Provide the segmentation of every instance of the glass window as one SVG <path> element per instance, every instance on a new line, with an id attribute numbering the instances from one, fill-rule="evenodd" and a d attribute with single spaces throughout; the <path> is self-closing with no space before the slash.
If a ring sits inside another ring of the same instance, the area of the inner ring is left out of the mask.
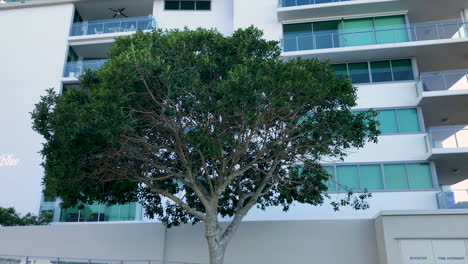
<path id="1" fill-rule="evenodd" d="M 407 176 L 406 169 L 406 165 L 404 164 L 392 164 L 388 165 L 384 165 L 384 171 L 386 180 L 387 188 L 388 189 L 409 189 L 408 177 Z"/>
<path id="2" fill-rule="evenodd" d="M 434 187 L 432 177 L 430 165 L 427 163 L 421 163 L 417 164 L 407 164 L 409 180 L 409 185 L 411 189 L 431 189 Z"/>
<path id="3" fill-rule="evenodd" d="M 211 10 L 211 1 L 197 1 L 196 4 L 196 9 L 199 10 Z"/>
<path id="4" fill-rule="evenodd" d="M 392 73 L 391 68 L 390 61 L 377 61 L 375 62 L 371 62 L 370 64 L 371 68 L 372 80 L 374 82 L 385 82 L 392 81 Z"/>
<path id="5" fill-rule="evenodd" d="M 340 190 L 343 190 L 343 186 L 351 190 L 360 190 L 360 182 L 359 177 L 358 166 L 339 166 L 338 168 L 337 166 L 338 181 L 341 186 L 340 185 Z"/>
<path id="6" fill-rule="evenodd" d="M 315 37 L 316 47 L 317 49 L 330 48 L 338 47 L 342 46 L 340 43 L 338 33 L 342 31 L 342 23 L 341 19 L 336 21 L 332 21 L 320 22 L 313 23 L 313 30 Z"/>
<path id="7" fill-rule="evenodd" d="M 95 203 L 91 205 L 85 205 L 81 211 L 80 216 L 80 222 L 96 222 L 100 220 L 100 205 L 97 203 Z"/>
<path id="8" fill-rule="evenodd" d="M 363 166 L 359 166 L 361 181 L 361 185 L 362 189 L 375 190 L 380 190 L 384 189 L 384 186 L 382 178 L 381 166 L 379 165 L 361 165 Z"/>
<path id="9" fill-rule="evenodd" d="M 381 134 L 395 133 L 399 133 L 396 112 L 395 110 L 379 110 L 378 113 L 377 119 L 379 122 L 379 130 L 383 133 Z"/>
<path id="10" fill-rule="evenodd" d="M 391 61 L 392 65 L 393 76 L 395 81 L 414 80 L 414 76 L 413 71 L 411 59 L 406 59 L 402 60 L 393 60 Z"/>
<path id="11" fill-rule="evenodd" d="M 168 10 L 179 10 L 180 8 L 180 1 L 165 1 L 165 9 Z"/>
<path id="12" fill-rule="evenodd" d="M 73 208 L 62 209 L 61 212 L 60 218 L 60 222 L 78 222 L 79 218 L 79 210 L 77 207 L 73 207 Z"/>
<path id="13" fill-rule="evenodd" d="M 314 41 L 312 33 L 312 23 L 301 23 L 299 24 L 288 24 L 283 26 L 284 38 L 284 51 L 294 51 L 303 50 L 314 49 Z"/>
<path id="14" fill-rule="evenodd" d="M 420 128 L 418 114 L 416 109 L 399 109 L 398 112 L 398 117 L 399 123 L 400 133 L 416 132 L 420 132 Z"/>
<path id="15" fill-rule="evenodd" d="M 348 76 L 347 64 L 336 64 L 331 66 L 335 69 L 335 74 L 337 77 Z"/>
<path id="16" fill-rule="evenodd" d="M 370 81 L 369 70 L 367 61 L 363 63 L 352 63 L 348 64 L 349 72 L 351 79 L 353 83 L 369 83 Z"/>
<path id="17" fill-rule="evenodd" d="M 403 15 L 398 16 L 378 17 L 374 19 L 375 23 L 376 37 L 378 44 L 393 43 L 404 42 L 408 41 L 408 34 L 406 28 L 406 21 Z"/>
<path id="18" fill-rule="evenodd" d="M 136 203 L 131 203 L 129 204 L 121 205 L 120 208 L 120 221 L 132 221 L 136 220 Z"/>
<path id="19" fill-rule="evenodd" d="M 336 187 L 335 176 L 334 167 L 324 167 L 325 171 L 330 175 L 331 179 L 326 182 L 326 184 L 328 187 L 328 191 L 336 191 Z"/>
<path id="20" fill-rule="evenodd" d="M 372 18 L 365 18 L 361 19 L 353 19 L 344 21 L 344 30 L 345 34 L 342 35 L 344 39 L 343 40 L 345 44 L 341 46 L 353 46 L 368 45 L 375 44 L 374 33 L 374 26 Z"/>
<path id="21" fill-rule="evenodd" d="M 195 10 L 195 1 L 180 1 L 180 10 Z"/>

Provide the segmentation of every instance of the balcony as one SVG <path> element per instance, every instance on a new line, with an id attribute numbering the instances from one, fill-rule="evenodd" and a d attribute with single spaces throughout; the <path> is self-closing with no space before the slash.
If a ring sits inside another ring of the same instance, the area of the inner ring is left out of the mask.
<path id="1" fill-rule="evenodd" d="M 317 4 L 334 3 L 339 2 L 352 1 L 350 0 L 280 0 L 279 3 L 279 7 L 290 7 L 294 6 L 313 5 Z"/>
<path id="2" fill-rule="evenodd" d="M 448 149 L 462 149 L 467 148 L 465 151 L 468 151 L 468 130 L 468 126 L 454 126 L 452 127 L 435 127 L 429 129 L 429 133 L 430 141 L 432 149 L 439 149 L 444 151 Z"/>
<path id="3" fill-rule="evenodd" d="M 115 33 L 130 32 L 134 32 L 138 30 L 151 30 L 154 26 L 154 21 L 153 17 L 149 16 L 147 17 L 137 17 L 117 19 L 113 19 L 93 21 L 82 22 L 74 23 L 71 28 L 70 36 L 74 36 L 95 35 Z"/>
<path id="4" fill-rule="evenodd" d="M 453 190 L 449 191 L 443 191 L 437 194 L 437 198 L 439 206 L 439 209 L 468 209 L 468 190 Z"/>
<path id="5" fill-rule="evenodd" d="M 68 62 L 66 63 L 64 73 L 64 78 L 69 78 L 76 79 L 80 77 L 86 70 L 96 70 L 103 66 L 107 60 L 108 59 L 101 59 L 99 60 L 88 60 L 84 61 Z"/>
<path id="6" fill-rule="evenodd" d="M 390 28 L 377 28 L 373 30 L 361 30 L 355 29 L 351 32 L 344 32 L 340 29 L 319 34 L 307 33 L 301 33 L 296 36 L 286 36 L 282 41 L 283 57 L 290 58 L 298 57 L 309 58 L 316 58 L 324 60 L 329 60 L 333 63 L 343 62 L 343 56 L 349 61 L 360 61 L 385 59 L 389 57 L 415 57 L 419 60 L 426 61 L 432 56 L 436 60 L 444 59 L 452 62 L 452 68 L 462 64 L 461 56 L 467 53 L 465 44 L 468 40 L 468 22 L 456 20 L 426 23 L 398 26 Z M 432 71 L 429 67 L 426 71 Z M 444 51 L 442 56 L 440 50 Z"/>
<path id="7" fill-rule="evenodd" d="M 418 95 L 420 98 L 421 104 L 425 104 L 431 101 L 438 100 L 434 97 L 444 97 L 440 100 L 449 100 L 446 96 L 468 95 L 468 70 L 453 70 L 451 71 L 438 72 L 422 73 L 420 75 L 420 82 L 418 85 Z"/>

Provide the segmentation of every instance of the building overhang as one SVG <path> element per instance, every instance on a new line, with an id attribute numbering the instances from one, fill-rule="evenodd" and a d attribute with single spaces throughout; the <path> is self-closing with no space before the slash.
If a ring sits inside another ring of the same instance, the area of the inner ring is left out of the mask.
<path id="1" fill-rule="evenodd" d="M 451 96 L 439 96 L 423 97 L 419 104 L 423 111 L 424 119 L 426 127 L 452 126 L 463 125 L 468 124 L 468 117 L 466 114 L 468 111 L 468 91 L 463 91 L 463 94 L 458 94 Z M 442 92 L 433 92 L 436 93 L 443 93 Z"/>

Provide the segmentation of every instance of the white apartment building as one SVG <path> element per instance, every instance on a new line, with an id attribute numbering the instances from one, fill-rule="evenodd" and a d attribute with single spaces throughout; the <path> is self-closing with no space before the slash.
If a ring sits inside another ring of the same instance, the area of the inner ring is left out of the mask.
<path id="1" fill-rule="evenodd" d="M 350 151 L 350 155 L 343 161 L 327 161 L 324 165 L 337 182 L 357 191 L 367 189 L 372 193 L 369 211 L 355 211 L 347 207 L 335 213 L 327 203 L 320 207 L 298 204 L 285 214 L 280 207 L 252 211 L 228 250 L 226 263 L 282 263 L 303 262 L 320 263 L 452 263 L 468 264 L 468 0 L 279 0 L 66 0 L 43 0 L 11 1 L 0 1 L 0 205 L 4 207 L 15 206 L 21 213 L 53 211 L 55 224 L 47 227 L 15 228 L 0 228 L 0 254 L 16 255 L 55 256 L 61 259 L 72 257 L 91 259 L 154 260 L 205 263 L 206 259 L 201 227 L 182 227 L 168 230 L 146 217 L 138 204 L 109 207 L 97 204 L 74 209 L 60 210 L 58 201 L 42 196 L 42 173 L 40 152 L 42 140 L 31 128 L 30 113 L 46 89 L 52 87 L 60 92 L 69 87 L 79 85 L 78 78 L 86 69 L 97 69 L 105 63 L 109 48 L 116 37 L 131 35 L 137 30 L 184 28 L 215 28 L 226 36 L 238 29 L 253 25 L 263 30 L 265 38 L 280 41 L 285 59 L 298 57 L 330 60 L 338 74 L 348 74 L 358 89 L 358 105 L 355 110 L 376 109 L 382 133 L 377 144 L 369 144 L 363 149 Z M 332 198 L 342 195 L 337 185 L 329 185 Z M 62 244 L 62 237 L 72 237 L 72 244 Z M 56 260 L 35 258 L 38 262 L 52 263 Z M 255 251 L 259 246 L 264 252 Z"/>

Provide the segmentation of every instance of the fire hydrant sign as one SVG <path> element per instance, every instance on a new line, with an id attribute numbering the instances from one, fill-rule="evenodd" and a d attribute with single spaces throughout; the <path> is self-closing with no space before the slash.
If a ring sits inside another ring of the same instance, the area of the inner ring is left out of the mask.
<path id="1" fill-rule="evenodd" d="M 401 245 L 402 261 L 403 264 L 468 264 L 467 258 L 468 246 L 468 240 L 455 239 L 451 240 L 450 239 L 440 240 L 424 240 L 400 240 Z"/>

